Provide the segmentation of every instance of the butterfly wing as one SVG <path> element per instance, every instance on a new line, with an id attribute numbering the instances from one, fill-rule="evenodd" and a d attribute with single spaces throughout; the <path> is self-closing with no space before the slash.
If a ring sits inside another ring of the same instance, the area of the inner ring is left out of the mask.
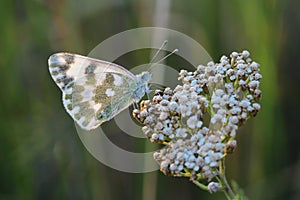
<path id="1" fill-rule="evenodd" d="M 133 102 L 132 95 L 132 90 L 136 90 L 136 77 L 126 69 L 116 64 L 74 54 L 66 53 L 58 53 L 51 56 L 48 61 L 50 74 L 63 93 L 63 103 L 67 111 L 73 118 L 83 129 L 90 130 L 95 128 L 105 121 L 107 121 L 126 108 Z"/>
<path id="2" fill-rule="evenodd" d="M 123 110 L 130 106 L 134 101 L 132 96 L 133 92 L 137 87 L 135 81 L 123 74 L 114 72 L 103 72 L 100 74 L 88 75 L 77 79 L 73 85 L 73 91 L 71 95 L 65 94 L 64 92 L 63 100 L 65 107 L 69 113 L 81 128 L 88 130 L 94 129 L 104 122 L 109 120 L 115 116 Z M 118 85 L 114 84 L 116 79 L 121 83 Z"/>
<path id="3" fill-rule="evenodd" d="M 94 74 L 100 74 L 104 72 L 114 72 L 118 73 L 123 74 L 134 79 L 136 78 L 134 74 L 122 67 L 116 64 L 83 56 L 64 52 L 62 53 L 58 53 L 51 55 L 48 61 L 49 69 L 51 75 L 54 80 L 58 86 L 63 92 L 68 84 L 75 82 L 79 78 L 87 75 Z"/>

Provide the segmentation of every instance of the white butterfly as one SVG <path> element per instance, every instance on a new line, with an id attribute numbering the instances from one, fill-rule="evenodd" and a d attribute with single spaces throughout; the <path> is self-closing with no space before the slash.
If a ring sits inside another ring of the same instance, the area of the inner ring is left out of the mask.
<path id="1" fill-rule="evenodd" d="M 50 56 L 48 61 L 50 74 L 58 86 L 62 90 L 63 96 L 63 103 L 66 110 L 81 128 L 87 130 L 91 130 L 96 128 L 104 122 L 109 120 L 128 107 L 135 102 L 139 102 L 144 95 L 149 91 L 148 84 L 151 78 L 151 74 L 148 72 L 144 72 L 136 76 L 124 68 L 116 64 L 79 55 L 68 53 L 57 53 Z"/>

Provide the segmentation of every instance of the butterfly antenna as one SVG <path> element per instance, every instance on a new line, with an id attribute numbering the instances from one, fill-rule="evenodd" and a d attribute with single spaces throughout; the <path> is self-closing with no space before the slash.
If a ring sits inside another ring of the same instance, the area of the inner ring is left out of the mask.
<path id="1" fill-rule="evenodd" d="M 174 49 L 171 53 L 168 54 L 164 57 L 158 61 L 154 63 L 151 64 L 157 64 L 161 62 L 173 54 L 179 51 L 178 49 Z"/>
<path id="2" fill-rule="evenodd" d="M 168 54 L 164 57 L 158 61 L 154 63 L 151 63 L 150 67 L 149 65 L 149 70 L 147 71 L 151 71 L 151 68 L 156 64 L 160 63 L 161 62 L 173 54 L 179 51 L 178 49 L 174 49 L 171 53 Z"/>
<path id="3" fill-rule="evenodd" d="M 151 64 L 157 56 L 158 54 L 162 49 L 163 48 L 167 45 L 168 41 L 166 40 L 165 40 L 160 47 L 156 52 L 150 62 Z"/>

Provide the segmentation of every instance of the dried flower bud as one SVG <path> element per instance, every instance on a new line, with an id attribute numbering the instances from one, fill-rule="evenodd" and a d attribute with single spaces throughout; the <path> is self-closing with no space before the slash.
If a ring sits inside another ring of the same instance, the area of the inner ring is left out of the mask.
<path id="1" fill-rule="evenodd" d="M 235 150 L 237 146 L 237 141 L 235 140 L 231 140 L 233 141 L 229 141 L 226 145 L 226 150 L 224 151 L 228 154 L 232 154 Z"/>

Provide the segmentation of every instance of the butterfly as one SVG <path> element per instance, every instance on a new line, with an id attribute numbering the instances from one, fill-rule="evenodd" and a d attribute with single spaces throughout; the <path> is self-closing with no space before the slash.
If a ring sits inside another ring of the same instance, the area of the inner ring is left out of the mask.
<path id="1" fill-rule="evenodd" d="M 116 64 L 109 62 L 79 55 L 64 52 L 51 55 L 48 60 L 49 69 L 51 76 L 62 92 L 62 98 L 63 104 L 66 110 L 78 125 L 85 130 L 91 130 L 96 128 L 104 122 L 111 119 L 122 111 L 127 108 L 133 103 L 139 102 L 144 95 L 149 92 L 148 84 L 151 78 L 151 74 L 148 72 L 142 72 L 141 74 L 135 75 L 126 69 Z"/>

